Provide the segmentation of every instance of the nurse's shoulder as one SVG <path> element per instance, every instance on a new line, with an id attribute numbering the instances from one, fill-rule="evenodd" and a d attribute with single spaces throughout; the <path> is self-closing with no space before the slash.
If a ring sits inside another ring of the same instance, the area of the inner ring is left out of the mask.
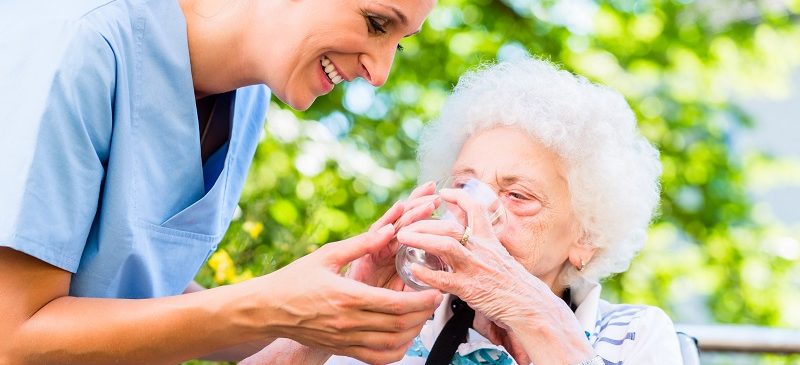
<path id="1" fill-rule="evenodd" d="M 13 50 L 0 58 L 0 99 L 4 107 L 0 108 L 0 119 L 14 121 L 19 125 L 28 125 L 28 131 L 32 133 L 52 122 L 62 122 L 72 114 L 58 108 L 62 107 L 75 111 L 79 109 L 97 111 L 97 106 L 84 104 L 90 100 L 103 104 L 108 103 L 113 94 L 116 65 L 114 50 L 103 35 L 86 15 L 112 4 L 107 1 L 89 0 L 48 2 L 35 0 L 0 2 L 0 17 L 8 19 L 1 19 L 0 42 L 3 49 Z M 33 136 L 15 135 L 13 130 L 6 137 L 24 141 Z M 46 118 L 46 114 L 59 116 L 58 120 Z M 85 120 L 104 121 L 93 118 L 80 118 Z M 118 21 L 112 18 L 106 21 Z"/>
<path id="2" fill-rule="evenodd" d="M 113 62 L 113 50 L 103 34 L 129 19 L 129 15 L 122 9 L 131 7 L 127 0 L 90 0 L 60 1 L 30 0 L 0 2 L 0 43 L 3 49 L 12 50 L 0 59 L 0 82 L 6 91 L 12 90 L 17 94 L 25 94 L 27 98 L 37 96 L 26 93 L 37 89 L 48 88 L 51 80 L 62 71 L 69 71 L 70 67 L 79 67 L 85 64 L 92 64 Z"/>
<path id="3" fill-rule="evenodd" d="M 88 0 L 47 2 L 35 0 L 0 2 L 0 49 L 12 50 L 0 58 L 0 120 L 6 121 L 0 134 L 0 166 L 5 171 L 15 171 L 0 182 L 0 204 L 4 209 L 0 214 L 0 246 L 10 247 L 58 267 L 74 272 L 86 239 L 86 227 L 90 225 L 96 208 L 98 192 L 104 173 L 103 164 L 108 155 L 111 137 L 113 113 L 111 107 L 115 95 L 116 63 L 114 51 L 104 36 L 96 29 L 98 18 L 86 16 L 96 11 L 116 10 L 105 6 L 114 6 L 115 2 Z M 108 22 L 119 21 L 113 16 L 109 16 Z"/>

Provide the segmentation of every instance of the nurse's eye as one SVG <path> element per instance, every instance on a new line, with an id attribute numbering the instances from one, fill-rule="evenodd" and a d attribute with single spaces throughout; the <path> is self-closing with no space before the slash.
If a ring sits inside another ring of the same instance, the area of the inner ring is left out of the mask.
<path id="1" fill-rule="evenodd" d="M 379 16 L 371 15 L 364 15 L 367 21 L 368 31 L 373 34 L 386 34 L 386 27 L 389 23 L 388 19 Z"/>

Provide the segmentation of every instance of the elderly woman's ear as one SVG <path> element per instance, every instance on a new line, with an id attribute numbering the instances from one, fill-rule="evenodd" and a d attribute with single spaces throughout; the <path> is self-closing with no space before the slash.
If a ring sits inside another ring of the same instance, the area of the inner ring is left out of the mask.
<path id="1" fill-rule="evenodd" d="M 587 235 L 583 234 L 579 240 L 570 247 L 568 255 L 568 260 L 572 266 L 576 268 L 578 271 L 582 271 L 589 263 L 594 256 L 597 249 L 598 248 L 591 244 Z"/>

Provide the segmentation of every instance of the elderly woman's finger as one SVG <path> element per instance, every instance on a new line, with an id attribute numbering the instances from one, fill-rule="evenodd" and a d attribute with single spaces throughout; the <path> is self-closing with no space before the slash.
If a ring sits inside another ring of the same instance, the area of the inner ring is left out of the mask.
<path id="1" fill-rule="evenodd" d="M 469 251 L 458 241 L 450 237 L 416 232 L 405 229 L 401 229 L 397 236 L 397 240 L 402 244 L 415 248 L 421 249 L 440 258 L 452 267 L 456 272 L 469 262 Z"/>
<path id="2" fill-rule="evenodd" d="M 454 294 L 460 297 L 461 293 L 459 284 L 459 280 L 456 280 L 455 274 L 442 271 L 435 271 L 418 264 L 413 264 L 411 270 L 414 277 L 434 288 L 446 293 Z"/>
<path id="3" fill-rule="evenodd" d="M 484 237 L 490 237 L 494 236 L 494 231 L 491 224 L 488 219 L 486 211 L 482 205 L 470 197 L 464 190 L 456 189 L 442 189 L 439 194 L 442 199 L 449 203 L 456 204 L 467 213 L 467 226 L 472 227 L 473 235 Z"/>
<path id="4" fill-rule="evenodd" d="M 448 220 L 419 220 L 404 227 L 412 232 L 431 234 L 449 237 L 459 241 L 463 236 L 466 228 L 461 224 L 457 222 Z"/>
<path id="5" fill-rule="evenodd" d="M 438 202 L 444 205 L 444 211 L 440 212 L 442 216 L 442 219 L 454 221 L 459 223 L 463 226 L 467 226 L 467 212 L 455 203 L 446 202 L 440 196 Z"/>
<path id="6" fill-rule="evenodd" d="M 415 188 L 410 195 L 408 200 L 410 200 L 424 196 L 433 194 L 435 191 L 435 182 L 429 181 Z"/>

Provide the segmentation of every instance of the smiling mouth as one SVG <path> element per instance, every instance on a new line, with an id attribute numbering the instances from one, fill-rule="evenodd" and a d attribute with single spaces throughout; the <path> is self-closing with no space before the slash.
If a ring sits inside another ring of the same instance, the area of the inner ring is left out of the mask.
<path id="1" fill-rule="evenodd" d="M 340 83 L 344 80 L 342 76 L 336 71 L 335 67 L 331 61 L 326 56 L 322 56 L 320 60 L 320 64 L 324 72 L 331 83 L 335 85 Z"/>

